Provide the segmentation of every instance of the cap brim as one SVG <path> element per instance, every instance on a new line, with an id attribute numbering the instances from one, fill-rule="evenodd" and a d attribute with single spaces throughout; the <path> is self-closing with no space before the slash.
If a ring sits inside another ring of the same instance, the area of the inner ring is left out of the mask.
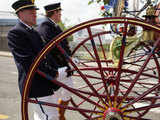
<path id="1" fill-rule="evenodd" d="M 21 7 L 20 8 L 16 10 L 16 13 L 20 11 L 20 10 L 31 9 L 39 10 L 39 8 L 35 7 L 37 6 L 31 5 L 26 6 L 28 5 Z"/>
<path id="2" fill-rule="evenodd" d="M 38 10 L 40 9 L 35 6 L 31 6 L 33 7 L 28 7 L 24 9 L 33 9 Z"/>

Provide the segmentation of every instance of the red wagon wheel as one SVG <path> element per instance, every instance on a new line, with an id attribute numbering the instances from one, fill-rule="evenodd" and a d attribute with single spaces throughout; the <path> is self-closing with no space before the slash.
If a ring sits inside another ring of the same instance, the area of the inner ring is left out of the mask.
<path id="1" fill-rule="evenodd" d="M 125 55 L 126 41 L 128 38 L 127 34 L 127 30 L 130 25 L 134 25 L 138 28 L 137 31 L 137 38 L 140 38 L 142 32 L 144 27 L 159 33 L 160 31 L 159 27 L 151 25 L 139 20 L 130 18 L 101 18 L 82 23 L 66 31 L 58 36 L 53 40 L 43 49 L 35 60 L 27 76 L 24 87 L 23 91 L 22 102 L 22 120 L 29 120 L 30 113 L 28 109 L 28 103 L 47 105 L 47 106 L 65 108 L 67 111 L 66 119 L 86 120 L 135 120 L 139 119 L 144 120 L 152 118 L 146 118 L 146 114 L 152 109 L 160 107 L 159 99 L 160 99 L 159 93 L 160 85 L 160 63 L 159 59 L 160 55 L 158 46 L 160 42 L 160 39 L 155 40 L 154 44 L 151 45 L 144 41 L 140 39 L 137 40 L 141 41 Z M 58 43 L 70 35 L 75 34 L 83 31 L 87 34 L 85 38 L 76 41 L 77 45 L 73 48 L 73 57 L 75 57 L 79 60 L 77 64 L 69 57 L 60 46 L 59 49 L 66 57 L 69 61 L 74 71 L 75 71 L 73 76 L 74 86 L 73 88 L 69 87 L 62 83 L 52 79 L 52 77 L 38 70 L 38 67 L 40 63 L 44 58 L 52 49 Z M 53 82 L 73 93 L 71 103 L 67 106 L 58 105 L 58 103 L 47 103 L 43 101 L 38 102 L 29 98 L 28 97 L 28 93 L 31 83 L 33 76 L 37 72 L 43 76 L 41 77 L 46 77 Z M 108 42 L 117 37 L 117 34 L 110 32 L 110 28 L 106 26 L 113 23 L 124 25 L 124 30 L 121 39 L 120 57 L 117 63 L 109 56 L 107 46 Z M 105 25 L 108 32 L 102 32 L 94 33 L 94 29 L 102 26 Z"/>

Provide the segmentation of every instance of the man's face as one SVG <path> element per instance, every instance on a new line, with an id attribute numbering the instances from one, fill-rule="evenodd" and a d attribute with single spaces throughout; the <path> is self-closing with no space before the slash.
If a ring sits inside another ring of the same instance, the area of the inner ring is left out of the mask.
<path id="1" fill-rule="evenodd" d="M 57 23 L 61 21 L 61 10 L 57 10 L 56 12 L 55 10 L 53 17 L 54 17 L 54 21 Z"/>
<path id="2" fill-rule="evenodd" d="M 20 19 L 25 23 L 30 26 L 36 25 L 36 10 L 34 9 L 26 9 L 21 11 L 20 10 L 19 15 Z"/>

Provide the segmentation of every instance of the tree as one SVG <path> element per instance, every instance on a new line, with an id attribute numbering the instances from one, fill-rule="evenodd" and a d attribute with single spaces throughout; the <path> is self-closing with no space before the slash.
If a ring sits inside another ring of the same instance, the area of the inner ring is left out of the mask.
<path id="1" fill-rule="evenodd" d="M 58 23 L 58 24 L 61 28 L 63 31 L 64 31 L 72 27 L 73 26 L 66 26 L 66 24 L 65 23 L 61 21 L 61 22 Z M 72 41 L 73 41 L 73 36 L 69 36 L 67 39 L 67 40 Z M 68 19 L 65 19 L 65 21 L 68 21 Z"/>
<path id="2" fill-rule="evenodd" d="M 88 6 L 89 5 L 96 2 L 96 3 L 100 4 L 98 3 L 103 3 L 104 5 L 108 4 L 110 0 L 91 0 L 88 2 Z"/>

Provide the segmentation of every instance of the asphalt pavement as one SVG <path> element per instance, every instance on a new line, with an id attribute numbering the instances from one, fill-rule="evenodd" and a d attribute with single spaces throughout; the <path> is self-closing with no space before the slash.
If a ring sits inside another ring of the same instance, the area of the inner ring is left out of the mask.
<path id="1" fill-rule="evenodd" d="M 16 67 L 12 56 L 10 52 L 0 52 L 0 120 L 21 120 L 21 100 L 19 92 L 18 85 L 17 76 L 18 76 Z M 160 120 L 160 109 L 158 108 L 157 108 L 153 110 L 147 115 L 149 119 L 150 120 Z M 69 120 L 82 120 L 80 119 L 74 119 L 71 114 L 70 117 L 66 119 Z"/>
<path id="2" fill-rule="evenodd" d="M 0 120 L 21 120 L 20 100 L 20 96 L 18 88 L 17 74 L 16 66 L 15 66 L 13 58 L 9 52 L 0 52 Z"/>

